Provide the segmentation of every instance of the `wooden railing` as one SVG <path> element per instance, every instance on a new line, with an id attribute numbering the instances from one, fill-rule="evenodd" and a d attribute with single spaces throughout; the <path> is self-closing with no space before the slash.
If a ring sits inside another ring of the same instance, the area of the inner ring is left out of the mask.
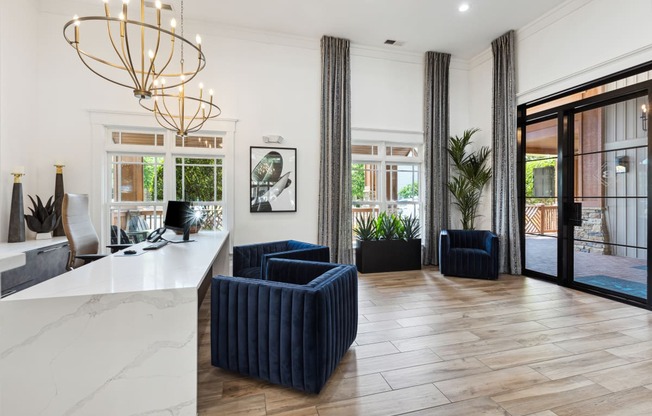
<path id="1" fill-rule="evenodd" d="M 352 223 L 354 227 L 358 218 L 360 218 L 365 217 L 371 215 L 371 216 L 375 216 L 379 213 L 379 208 L 377 207 L 353 207 L 352 210 Z"/>
<path id="2" fill-rule="evenodd" d="M 535 205 L 527 205 L 525 209 L 525 232 L 531 234 L 542 234 L 556 232 L 558 220 L 557 213 L 558 207 L 555 205 L 548 205 L 539 204 Z"/>

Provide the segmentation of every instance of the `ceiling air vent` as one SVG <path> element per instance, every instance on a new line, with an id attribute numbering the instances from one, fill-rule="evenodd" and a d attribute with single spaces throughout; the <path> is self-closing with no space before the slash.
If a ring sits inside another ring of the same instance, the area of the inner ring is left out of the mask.
<path id="1" fill-rule="evenodd" d="M 384 43 L 385 45 L 402 46 L 404 43 L 405 42 L 389 39 L 387 39 Z"/>

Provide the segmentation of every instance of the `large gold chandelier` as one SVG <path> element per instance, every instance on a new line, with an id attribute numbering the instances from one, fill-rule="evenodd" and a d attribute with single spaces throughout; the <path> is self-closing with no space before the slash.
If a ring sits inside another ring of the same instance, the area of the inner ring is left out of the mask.
<path id="1" fill-rule="evenodd" d="M 113 83 L 132 89 L 135 96 L 141 99 L 151 98 L 155 91 L 167 88 L 177 88 L 191 80 L 206 66 L 205 57 L 201 49 L 201 38 L 197 36 L 196 45 L 175 33 L 176 21 L 172 19 L 169 30 L 161 26 L 161 0 L 156 0 L 154 4 L 155 14 L 147 9 L 145 0 L 140 0 L 140 20 L 130 20 L 129 0 L 122 0 L 121 12 L 115 17 L 110 14 L 109 0 L 103 0 L 105 16 L 97 16 L 75 17 L 64 25 L 63 33 L 67 41 L 77 52 L 80 59 L 92 72 Z M 185 71 L 182 63 L 183 59 L 179 57 L 184 45 L 192 49 L 196 57 L 189 71 Z M 108 43 L 98 43 L 105 31 L 108 38 Z M 166 84 L 158 81 L 163 76 L 173 81 Z M 82 29 L 91 33 L 82 38 Z M 145 22 L 148 15 L 154 24 Z M 181 43 L 181 48 L 175 47 L 175 43 Z"/>
<path id="2" fill-rule="evenodd" d="M 178 86 L 178 93 L 166 92 L 168 88 L 165 77 L 154 80 L 153 86 L 153 100 L 139 99 L 140 105 L 147 110 L 153 112 L 157 122 L 164 128 L 173 131 L 179 136 L 185 137 L 190 133 L 200 130 L 208 120 L 218 117 L 221 113 L 220 108 L 213 102 L 214 96 L 213 90 L 209 90 L 209 97 L 204 98 L 204 87 L 202 83 L 199 84 L 199 93 L 198 97 L 187 94 L 187 83 Z M 182 0 L 181 5 L 181 36 L 184 37 L 184 8 Z M 184 45 L 181 44 L 181 59 L 180 64 L 182 74 L 184 66 Z M 185 75 L 181 75 L 181 81 L 184 81 Z"/>

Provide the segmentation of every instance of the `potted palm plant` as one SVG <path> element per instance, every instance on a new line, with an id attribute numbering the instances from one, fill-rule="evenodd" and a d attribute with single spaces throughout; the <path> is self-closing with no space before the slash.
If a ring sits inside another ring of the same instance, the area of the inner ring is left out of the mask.
<path id="1" fill-rule="evenodd" d="M 421 269 L 421 239 L 419 238 L 420 228 L 418 219 L 411 216 L 403 216 L 392 213 L 380 212 L 376 218 L 370 215 L 357 218 L 354 230 L 357 242 L 356 249 L 356 265 L 360 273 L 370 273 Z"/>
<path id="2" fill-rule="evenodd" d="M 471 138 L 480 129 L 475 128 L 464 131 L 461 137 L 456 136 L 450 138 L 450 146 L 447 150 L 457 174 L 447 184 L 449 189 L 455 200 L 454 204 L 458 207 L 461 215 L 462 229 L 467 230 L 475 230 L 475 220 L 478 216 L 478 209 L 481 198 L 482 191 L 493 175 L 491 169 L 487 164 L 491 150 L 486 145 L 473 152 L 467 152 L 467 147 L 472 143 Z"/>

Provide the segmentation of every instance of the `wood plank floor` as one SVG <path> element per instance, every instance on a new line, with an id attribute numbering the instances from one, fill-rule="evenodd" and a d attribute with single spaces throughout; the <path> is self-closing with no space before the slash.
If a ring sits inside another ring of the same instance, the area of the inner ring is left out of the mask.
<path id="1" fill-rule="evenodd" d="M 652 312 L 529 278 L 502 275 L 498 281 L 489 281 L 444 277 L 434 268 L 420 271 L 359 275 L 359 329 L 356 341 L 319 395 L 309 395 L 212 367 L 210 359 L 209 298 L 200 309 L 198 409 L 201 416 L 272 415 L 296 416 L 387 415 L 514 415 L 558 416 L 635 415 L 652 415 Z"/>

